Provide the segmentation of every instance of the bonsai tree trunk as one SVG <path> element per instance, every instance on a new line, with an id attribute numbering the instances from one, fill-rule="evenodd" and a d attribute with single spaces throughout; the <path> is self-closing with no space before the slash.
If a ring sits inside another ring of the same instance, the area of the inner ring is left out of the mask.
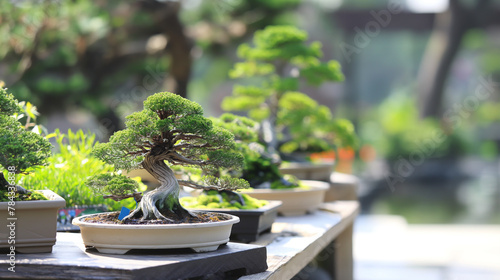
<path id="1" fill-rule="evenodd" d="M 1 171 L 0 174 L 0 190 L 5 190 L 3 189 L 7 190 L 9 185 L 10 185 L 8 181 L 5 178 L 3 173 Z"/>
<path id="2" fill-rule="evenodd" d="M 4 190 L 7 191 L 9 186 L 11 186 L 11 185 L 5 178 L 3 173 L 1 171 L 0 173 L 0 190 Z M 18 185 L 15 185 L 16 189 L 16 192 L 20 194 L 27 194 L 31 192 L 28 190 Z"/>
<path id="3" fill-rule="evenodd" d="M 158 219 L 172 221 L 174 220 L 164 216 L 168 213 L 173 213 L 179 218 L 175 220 L 181 220 L 193 215 L 189 211 L 185 209 L 180 205 L 179 198 L 180 187 L 174 173 L 164 162 L 164 155 L 150 155 L 146 156 L 142 164 L 143 168 L 145 169 L 160 182 L 160 186 L 144 195 L 137 208 L 126 217 L 123 219 L 137 218 L 141 217 L 141 220 L 151 220 Z"/>

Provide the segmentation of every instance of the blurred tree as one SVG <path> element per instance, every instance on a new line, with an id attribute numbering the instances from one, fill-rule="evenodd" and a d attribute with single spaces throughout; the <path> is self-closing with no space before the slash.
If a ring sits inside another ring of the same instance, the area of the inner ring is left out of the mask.
<path id="1" fill-rule="evenodd" d="M 129 103 L 139 104 L 152 92 L 166 90 L 174 92 L 184 97 L 188 96 L 187 87 L 191 73 L 192 58 L 191 53 L 195 42 L 199 41 L 204 50 L 216 53 L 232 41 L 223 38 L 238 39 L 258 28 L 274 23 L 296 7 L 301 0 L 248 1 L 244 0 L 220 0 L 201 1 L 191 9 L 181 9 L 181 5 L 197 1 L 184 1 L 137 0 L 128 2 L 118 1 L 59 0 L 35 1 L 18 1 L 0 0 L 0 43 L 3 47 L 0 51 L 0 77 L 16 94 L 17 98 L 29 100 L 39 105 L 39 109 L 45 116 L 54 111 L 71 110 L 76 106 L 90 110 L 99 120 L 108 119 L 112 122 L 110 133 L 119 128 L 122 122 L 120 116 L 131 111 Z"/>
<path id="2" fill-rule="evenodd" d="M 420 99 L 420 114 L 423 118 L 432 116 L 436 117 L 440 117 L 442 113 L 444 91 L 451 67 L 462 45 L 463 38 L 468 31 L 477 28 L 485 28 L 492 25 L 500 25 L 500 14 L 497 3 L 493 0 L 477 0 L 471 1 L 449 0 L 449 9 L 445 12 L 437 15 L 433 32 L 429 41 L 428 46 L 423 58 L 418 79 L 418 88 Z"/>

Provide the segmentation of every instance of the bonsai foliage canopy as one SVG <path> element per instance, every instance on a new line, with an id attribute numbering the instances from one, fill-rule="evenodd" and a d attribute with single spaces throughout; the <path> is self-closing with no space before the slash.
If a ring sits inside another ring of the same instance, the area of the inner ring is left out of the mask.
<path id="1" fill-rule="evenodd" d="M 6 169 L 16 174 L 32 172 L 32 168 L 38 166 L 46 164 L 46 160 L 50 155 L 52 146 L 47 139 L 33 131 L 27 130 L 27 126 L 23 126 L 19 120 L 23 118 L 22 112 L 22 108 L 20 104 L 12 95 L 8 93 L 6 89 L 0 87 L 0 165 L 4 171 Z M 5 179 L 3 172 L 0 172 L 0 189 L 7 189 L 9 184 Z M 18 192 L 26 193 L 23 188 L 17 187 Z"/>
<path id="2" fill-rule="evenodd" d="M 245 60 L 235 64 L 229 75 L 233 78 L 247 78 L 252 84 L 238 85 L 234 87 L 232 96 L 225 98 L 222 104 L 223 109 L 229 111 L 247 111 L 249 117 L 262 123 L 260 130 L 261 141 L 272 151 L 276 151 L 280 148 L 288 152 L 313 148 L 329 149 L 336 144 L 348 146 L 352 144 L 353 127 L 348 120 L 334 120 L 328 107 L 320 105 L 305 94 L 298 91 L 302 80 L 311 85 L 318 86 L 327 81 L 335 82 L 342 81 L 344 77 L 339 63 L 333 60 L 325 62 L 321 61 L 322 54 L 321 44 L 317 42 L 307 43 L 307 33 L 292 26 L 269 26 L 264 29 L 255 33 L 252 46 L 243 43 L 238 49 L 238 56 Z M 335 142 L 330 134 L 336 134 L 340 141 Z"/>
<path id="3" fill-rule="evenodd" d="M 169 92 L 161 92 L 148 97 L 144 104 L 144 110 L 128 115 L 125 123 L 126 129 L 117 132 L 111 136 L 109 142 L 96 145 L 92 153 L 107 163 L 114 164 L 116 168 L 126 170 L 144 168 L 161 183 L 159 187 L 145 194 L 142 198 L 138 207 L 124 219 L 139 218 L 143 220 L 158 219 L 166 220 L 181 219 L 194 215 L 183 209 L 179 202 L 179 184 L 202 189 L 235 189 L 247 187 L 248 183 L 244 180 L 225 176 L 217 177 L 208 175 L 203 177 L 198 182 L 186 181 L 178 181 L 169 165 L 186 166 L 201 169 L 204 174 L 211 174 L 221 169 L 235 170 L 242 168 L 244 161 L 242 155 L 237 153 L 233 134 L 223 128 L 214 125 L 210 119 L 203 117 L 203 111 L 200 105 Z M 102 187 L 103 181 L 114 184 L 131 185 L 125 179 L 116 180 L 117 175 L 95 177 L 89 179 L 88 184 L 98 187 Z"/>

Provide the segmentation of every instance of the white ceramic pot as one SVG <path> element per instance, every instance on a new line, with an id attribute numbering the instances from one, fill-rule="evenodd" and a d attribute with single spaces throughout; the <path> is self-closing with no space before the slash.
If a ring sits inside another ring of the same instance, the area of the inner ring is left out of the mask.
<path id="1" fill-rule="evenodd" d="M 292 216 L 303 215 L 307 213 L 311 213 L 318 209 L 323 202 L 325 193 L 330 187 L 329 183 L 320 181 L 308 180 L 304 180 L 300 181 L 310 189 L 297 188 L 289 189 L 281 189 L 277 190 L 271 189 L 254 189 L 250 191 L 242 191 L 255 198 L 267 200 L 279 200 L 283 202 L 280 208 L 278 208 L 278 213 L 284 216 Z"/>
<path id="2" fill-rule="evenodd" d="M 217 250 L 219 246 L 228 242 L 230 236 L 232 225 L 239 222 L 239 217 L 226 214 L 220 214 L 229 218 L 229 220 L 208 223 L 186 224 L 135 225 L 129 224 L 102 224 L 85 222 L 84 219 L 93 215 L 86 215 L 74 219 L 73 224 L 80 227 L 82 238 L 85 246 L 95 247 L 100 253 L 115 254 L 124 254 L 132 249 L 162 249 L 189 248 L 197 252 L 205 252 Z"/>
<path id="3" fill-rule="evenodd" d="M 334 162 L 317 163 L 303 162 L 291 162 L 285 164 L 279 168 L 281 174 L 289 174 L 293 175 L 299 179 L 304 180 L 311 180 L 328 181 L 332 172 L 334 168 Z"/>
<path id="4" fill-rule="evenodd" d="M 14 207 L 13 205 L 15 216 L 10 216 L 7 202 L 0 202 L 0 219 L 2 222 L 0 229 L 0 248 L 9 248 L 15 245 L 15 251 L 22 253 L 50 253 L 56 241 L 57 223 L 57 215 L 58 209 L 65 207 L 66 202 L 63 198 L 52 191 L 48 190 L 39 190 L 50 200 L 26 201 L 16 201 Z M 8 225 L 13 224 L 13 232 L 8 226 L 4 226 L 4 222 Z M 9 242 L 10 239 L 15 240 L 15 244 Z"/>

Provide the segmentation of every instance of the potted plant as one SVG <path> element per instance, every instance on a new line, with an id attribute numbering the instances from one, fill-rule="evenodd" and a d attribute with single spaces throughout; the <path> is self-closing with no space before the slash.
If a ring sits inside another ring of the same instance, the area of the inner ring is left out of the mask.
<path id="1" fill-rule="evenodd" d="M 214 212 L 224 213 L 240 217 L 240 222 L 234 225 L 231 232 L 230 239 L 232 240 L 246 243 L 256 241 L 261 234 L 270 231 L 271 228 L 278 214 L 278 210 L 283 202 L 275 200 L 271 201 L 265 200 L 260 200 L 252 197 L 247 194 L 240 194 L 233 192 L 211 190 L 195 196 L 181 197 L 181 204 L 188 209 L 204 210 Z"/>
<path id="2" fill-rule="evenodd" d="M 223 168 L 229 170 L 241 168 L 243 161 L 243 156 L 235 151 L 234 136 L 228 131 L 215 125 L 207 118 L 203 117 L 203 111 L 200 105 L 172 93 L 165 92 L 152 95 L 144 102 L 144 109 L 128 116 L 125 123 L 126 129 L 113 133 L 108 143 L 101 143 L 95 146 L 92 154 L 118 169 L 129 170 L 136 168 L 143 168 L 153 175 L 161 185 L 143 195 L 137 207 L 120 220 L 117 219 L 118 213 L 96 214 L 73 219 L 74 224 L 80 226 L 83 240 L 86 246 L 93 246 L 99 251 L 105 253 L 124 254 L 130 249 L 163 248 L 190 248 L 197 252 L 212 251 L 228 241 L 232 225 L 240 220 L 234 216 L 218 213 L 187 211 L 179 202 L 180 185 L 202 189 L 233 190 L 249 186 L 246 181 L 226 175 L 218 177 L 208 175 L 201 177 L 198 181 L 178 180 L 170 166 L 183 165 L 208 171 Z M 89 185 L 113 194 L 117 199 L 131 195 L 137 186 L 136 182 L 121 174 L 101 174 L 91 177 L 88 181 Z"/>
<path id="3" fill-rule="evenodd" d="M 231 240 L 246 242 L 256 241 L 259 235 L 270 230 L 276 218 L 282 202 L 275 200 L 271 201 L 265 200 L 258 200 L 246 194 L 224 190 L 223 191 L 209 190 L 199 194 L 199 191 L 191 192 L 192 196 L 181 198 L 181 202 L 186 208 L 193 209 L 201 209 L 205 210 L 226 213 L 240 217 L 240 222 L 234 225 L 231 234 Z M 256 123 L 252 120 L 247 118 L 226 113 L 218 118 L 211 118 L 214 124 L 226 129 L 235 135 L 235 149 L 239 151 L 245 158 L 245 164 L 242 170 L 246 172 L 246 166 L 250 163 L 247 161 L 249 153 L 258 155 L 254 149 L 257 139 Z M 190 178 L 202 175 L 199 170 L 180 168 L 178 171 L 184 176 Z M 221 173 L 220 170 L 212 170 L 210 175 L 218 177 Z M 241 176 L 241 174 L 232 174 L 235 176 Z"/>
<path id="4" fill-rule="evenodd" d="M 259 130 L 260 142 L 264 144 L 268 153 L 280 153 L 281 158 L 291 159 L 295 163 L 283 168 L 283 173 L 292 173 L 298 171 L 297 175 L 311 174 L 317 166 L 320 175 L 313 174 L 309 179 L 325 179 L 325 167 L 327 179 L 333 169 L 333 163 L 326 163 L 316 164 L 314 168 L 310 163 L 304 163 L 304 153 L 319 152 L 327 150 L 333 150 L 338 147 L 351 146 L 355 145 L 354 129 L 351 123 L 344 119 L 334 119 L 329 108 L 320 104 L 305 94 L 298 91 L 301 82 L 305 81 L 310 85 L 318 86 L 327 81 L 337 82 L 344 79 L 340 69 L 340 64 L 336 61 L 321 62 L 321 45 L 318 41 L 306 45 L 307 33 L 292 26 L 269 26 L 263 30 L 256 32 L 253 41 L 255 45 L 242 44 L 238 49 L 238 55 L 246 61 L 237 63 L 228 75 L 233 78 L 251 78 L 254 82 L 249 85 L 236 85 L 233 90 L 233 95 L 225 98 L 222 104 L 223 109 L 229 111 L 246 111 L 249 117 L 261 123 Z"/>
<path id="5" fill-rule="evenodd" d="M 38 166 L 44 165 L 52 147 L 48 140 L 35 132 L 38 128 L 30 121 L 36 117 L 36 109 L 29 103 L 20 103 L 10 94 L 4 88 L 0 88 L 0 164 L 2 168 L 0 174 L 0 220 L 8 222 L 8 227 L 4 226 L 0 228 L 0 248 L 8 248 L 12 255 L 16 252 L 25 253 L 32 253 L 51 252 L 56 240 L 56 218 L 58 209 L 65 206 L 65 200 L 50 190 L 31 191 L 17 184 L 16 175 L 31 172 Z M 24 117 L 22 105 L 25 105 L 26 121 L 25 126 L 19 121 Z"/>
<path id="6" fill-rule="evenodd" d="M 85 184 L 85 182 L 89 176 L 99 174 L 111 172 L 115 171 L 114 166 L 107 164 L 90 154 L 92 149 L 97 143 L 95 139 L 96 135 L 89 132 L 85 133 L 81 130 L 74 132 L 70 129 L 64 134 L 57 129 L 50 135 L 53 135 L 57 152 L 52 153 L 47 159 L 47 164 L 37 169 L 37 173 L 32 173 L 22 176 L 20 180 L 27 186 L 45 186 L 62 197 L 66 200 L 66 207 L 59 210 L 58 215 L 58 231 L 79 230 L 79 228 L 71 224 L 72 219 L 82 215 L 100 212 L 120 210 L 124 206 L 130 208 L 135 206 L 135 202 L 133 198 L 125 199 L 118 201 L 107 200 L 101 196 L 94 195 L 94 190 Z M 139 191 L 145 190 L 146 186 L 142 184 Z"/>
<path id="7" fill-rule="evenodd" d="M 256 131 L 258 127 L 257 123 L 245 117 L 240 117 L 226 113 L 216 120 L 217 123 L 235 134 L 239 139 L 238 149 L 244 155 L 245 164 L 240 177 L 248 181 L 252 189 L 242 191 L 254 198 L 273 201 L 281 201 L 282 203 L 277 210 L 279 214 L 286 216 L 302 215 L 316 210 L 322 202 L 325 192 L 329 187 L 328 183 L 319 181 L 307 180 L 309 181 L 300 181 L 292 175 L 283 175 L 276 164 L 276 157 L 268 153 L 263 145 L 257 142 Z"/>

